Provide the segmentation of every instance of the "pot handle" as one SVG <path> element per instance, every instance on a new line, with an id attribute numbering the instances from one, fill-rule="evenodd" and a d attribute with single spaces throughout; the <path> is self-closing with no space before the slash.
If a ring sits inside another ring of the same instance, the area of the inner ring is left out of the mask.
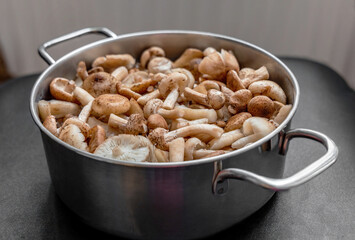
<path id="1" fill-rule="evenodd" d="M 38 48 L 38 53 L 47 64 L 50 65 L 55 63 L 55 61 L 49 54 L 46 50 L 50 47 L 58 44 L 63 42 L 83 35 L 90 34 L 102 34 L 108 37 L 112 37 L 113 38 L 117 37 L 117 35 L 109 29 L 101 27 L 93 27 L 89 28 L 85 28 L 59 37 L 46 42 L 43 44 Z"/>
<path id="2" fill-rule="evenodd" d="M 222 170 L 217 173 L 213 182 L 213 193 L 223 193 L 224 191 L 222 182 L 227 179 L 233 179 L 246 180 L 264 188 L 273 190 L 274 191 L 286 190 L 300 185 L 308 181 L 327 169 L 329 167 L 335 162 L 338 155 L 338 149 L 334 142 L 327 136 L 319 132 L 307 129 L 300 129 L 291 130 L 284 134 L 283 138 L 281 139 L 280 154 L 285 155 L 287 151 L 290 140 L 297 137 L 308 138 L 319 142 L 328 150 L 322 157 L 295 174 L 289 177 L 281 179 L 275 179 L 262 176 L 242 169 L 232 168 Z"/>

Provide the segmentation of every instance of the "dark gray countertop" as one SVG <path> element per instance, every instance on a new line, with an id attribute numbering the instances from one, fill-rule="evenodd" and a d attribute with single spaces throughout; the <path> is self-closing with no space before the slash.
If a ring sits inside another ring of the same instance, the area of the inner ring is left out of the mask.
<path id="1" fill-rule="evenodd" d="M 339 148 L 338 161 L 324 173 L 307 183 L 289 191 L 277 193 L 264 207 L 244 221 L 227 230 L 210 237 L 209 239 L 355 239 L 355 108 L 355 92 L 350 89 L 339 75 L 326 66 L 307 60 L 291 58 L 282 58 L 298 79 L 301 90 L 300 104 L 291 126 L 307 128 L 322 132 L 332 138 Z M 0 86 L 0 239 L 119 239 L 88 227 L 79 221 L 56 196 L 50 179 L 39 131 L 31 119 L 29 111 L 29 101 L 30 91 L 38 75 L 33 75 L 12 80 Z M 285 176 L 288 176 L 309 164 L 325 152 L 322 146 L 309 140 L 294 139 L 290 145 L 287 160 Z"/>

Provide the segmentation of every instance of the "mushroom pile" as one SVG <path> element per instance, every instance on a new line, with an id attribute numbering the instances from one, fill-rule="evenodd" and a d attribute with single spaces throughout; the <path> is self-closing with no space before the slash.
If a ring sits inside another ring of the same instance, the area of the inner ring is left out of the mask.
<path id="1" fill-rule="evenodd" d="M 265 66 L 255 69 L 245 67 L 241 69 L 234 53 L 223 49 L 219 51 L 211 47 L 201 50 L 193 48 L 186 49 L 179 58 L 174 61 L 167 58 L 164 50 L 156 45 L 145 50 L 141 55 L 139 61 L 129 54 L 120 54 L 101 56 L 93 61 L 89 70 L 86 62 L 79 62 L 74 80 L 58 77 L 52 80 L 49 87 L 53 100 L 40 100 L 38 104 L 39 116 L 45 128 L 56 137 L 78 149 L 111 159 L 138 162 L 176 162 L 200 159 L 223 154 L 246 146 L 262 138 L 274 130 L 288 115 L 292 107 L 287 101 L 286 94 L 277 83 L 269 79 L 269 72 Z"/>

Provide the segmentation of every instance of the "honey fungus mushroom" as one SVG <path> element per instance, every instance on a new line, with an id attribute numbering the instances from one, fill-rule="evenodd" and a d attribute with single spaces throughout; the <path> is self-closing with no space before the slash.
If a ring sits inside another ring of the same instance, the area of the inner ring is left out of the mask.
<path id="1" fill-rule="evenodd" d="M 141 54 L 140 61 L 141 66 L 144 68 L 146 67 L 150 60 L 156 57 L 165 57 L 165 52 L 162 48 L 155 46 L 154 46 L 147 49 Z"/>
<path id="2" fill-rule="evenodd" d="M 151 142 L 147 138 L 138 135 L 136 136 L 128 134 L 120 134 L 120 135 L 107 138 L 104 142 L 97 147 L 93 154 L 110 159 L 117 160 L 135 162 L 156 162 L 156 156 L 155 158 L 154 148 Z"/>
<path id="3" fill-rule="evenodd" d="M 103 94 L 110 94 L 117 93 L 116 86 L 118 82 L 118 80 L 110 74 L 106 72 L 96 72 L 98 73 L 93 73 L 88 76 L 84 81 L 82 87 L 85 90 L 89 93 L 94 97 L 97 97 Z"/>
<path id="4" fill-rule="evenodd" d="M 159 91 L 160 93 L 165 99 L 162 107 L 166 109 L 173 109 L 178 98 L 181 92 L 184 90 L 188 83 L 187 78 L 184 74 L 176 72 L 173 72 L 162 79 L 159 85 Z"/>
<path id="5" fill-rule="evenodd" d="M 96 58 L 92 64 L 92 67 L 103 67 L 107 72 L 111 72 L 121 66 L 125 66 L 127 69 L 131 69 L 134 65 L 136 61 L 135 60 L 130 54 L 117 54 L 113 55 L 107 55 L 104 57 L 100 57 Z"/>
<path id="6" fill-rule="evenodd" d="M 95 99 L 92 104 L 92 115 L 102 120 L 107 121 L 110 114 L 114 114 L 119 115 L 119 114 L 127 112 L 130 108 L 130 101 L 125 97 L 118 94 L 103 94 L 96 98 Z"/>

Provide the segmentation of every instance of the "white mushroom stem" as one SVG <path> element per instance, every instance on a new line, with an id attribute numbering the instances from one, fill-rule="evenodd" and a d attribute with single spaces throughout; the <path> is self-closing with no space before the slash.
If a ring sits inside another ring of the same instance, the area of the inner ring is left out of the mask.
<path id="1" fill-rule="evenodd" d="M 209 156 L 210 155 L 217 154 L 215 155 L 220 155 L 231 151 L 222 150 L 224 151 L 220 150 L 210 150 L 204 149 L 200 149 L 195 151 L 194 151 L 193 155 L 194 159 L 201 159 Z"/>
<path id="2" fill-rule="evenodd" d="M 87 121 L 91 113 L 92 106 L 93 100 L 91 101 L 83 107 L 78 117 L 79 119 L 80 120 L 84 122 L 88 122 Z"/>
<path id="3" fill-rule="evenodd" d="M 40 100 L 37 104 L 39 115 L 40 118 L 43 123 L 47 117 L 51 115 L 50 107 L 49 102 L 44 100 Z"/>
<path id="4" fill-rule="evenodd" d="M 128 71 L 126 67 L 122 66 L 117 68 L 110 74 L 113 76 L 119 81 L 121 81 L 125 78 L 127 77 L 128 73 Z"/>
<path id="5" fill-rule="evenodd" d="M 217 119 L 217 114 L 215 110 L 213 109 L 196 109 L 184 108 L 181 107 L 177 108 L 180 114 L 180 117 L 184 118 L 188 120 L 194 120 L 203 118 L 207 118 L 209 122 L 210 123 L 215 122 Z"/>
<path id="6" fill-rule="evenodd" d="M 264 95 L 267 96 L 273 100 L 277 101 L 283 104 L 286 104 L 286 95 L 282 88 L 275 82 L 274 81 L 266 80 L 261 80 L 250 84 L 248 88 L 254 96 L 260 95 Z"/>
<path id="7" fill-rule="evenodd" d="M 79 105 L 71 102 L 69 102 L 58 100 L 51 100 L 49 101 L 50 111 L 51 115 L 53 115 L 57 118 L 61 118 L 68 114 L 70 114 L 76 116 L 79 114 L 81 109 L 80 109 Z"/>
<path id="8" fill-rule="evenodd" d="M 185 161 L 189 160 L 193 160 L 193 153 L 198 149 L 205 148 L 206 146 L 206 144 L 199 139 L 195 137 L 191 138 L 189 138 L 185 143 L 185 148 L 184 157 Z"/>
<path id="9" fill-rule="evenodd" d="M 201 124 L 207 124 L 209 119 L 205 118 L 194 120 L 189 121 L 187 120 L 182 118 L 178 118 L 172 122 L 172 129 L 173 127 L 175 128 L 170 130 L 173 130 L 178 129 L 184 127 L 192 125 Z"/>
<path id="10" fill-rule="evenodd" d="M 197 134 L 193 136 L 201 140 L 202 142 L 207 143 L 211 141 L 213 138 L 214 140 L 214 137 L 210 135 L 206 134 Z"/>
<path id="11" fill-rule="evenodd" d="M 144 95 L 138 98 L 137 101 L 140 105 L 144 106 L 148 101 L 153 99 L 158 98 L 160 97 L 160 93 L 158 89 L 150 93 Z"/>
<path id="12" fill-rule="evenodd" d="M 263 66 L 258 69 L 253 72 L 255 73 L 250 74 L 250 75 L 243 79 L 242 80 L 243 85 L 247 88 L 252 83 L 261 80 L 265 80 L 269 79 L 269 74 L 267 68 L 264 66 Z"/>
<path id="13" fill-rule="evenodd" d="M 196 124 L 198 125 L 193 125 L 184 127 L 173 131 L 171 131 L 165 134 L 165 138 L 166 142 L 170 142 L 173 139 L 175 139 L 179 137 L 185 137 L 192 136 L 198 134 L 207 134 L 213 137 L 217 138 L 221 136 L 223 132 L 223 129 L 215 125 L 209 124 Z"/>
<path id="14" fill-rule="evenodd" d="M 176 88 L 172 89 L 164 101 L 163 105 L 161 106 L 165 109 L 166 109 L 170 110 L 174 108 L 175 104 L 176 103 L 179 96 L 178 86 L 177 88 L 176 86 Z"/>
<path id="15" fill-rule="evenodd" d="M 239 128 L 238 130 L 235 130 L 225 133 L 222 134 L 221 137 L 213 139 L 212 141 L 208 143 L 210 149 L 213 150 L 218 150 L 223 148 L 229 146 L 237 140 L 243 137 L 244 137 L 244 135 Z"/>
<path id="16" fill-rule="evenodd" d="M 169 158 L 170 162 L 180 162 L 184 161 L 184 155 L 185 143 L 184 138 L 180 137 L 178 138 L 177 138 L 168 143 L 169 151 Z"/>
<path id="17" fill-rule="evenodd" d="M 278 113 L 274 119 L 274 122 L 278 123 L 279 124 L 280 124 L 285 120 L 292 108 L 292 105 L 290 104 L 288 105 L 286 105 L 282 107 L 281 108 Z"/>
<path id="18" fill-rule="evenodd" d="M 92 128 L 97 125 L 102 127 L 105 130 L 107 137 L 114 136 L 119 134 L 117 130 L 113 128 L 112 128 L 105 123 L 99 120 L 94 117 L 89 117 L 87 121 L 87 122 L 91 129 Z"/>
<path id="19" fill-rule="evenodd" d="M 198 103 L 206 106 L 211 107 L 208 100 L 207 94 L 203 94 L 196 91 L 188 87 L 187 86 L 184 90 L 184 95 L 186 99 L 197 102 Z"/>
<path id="20" fill-rule="evenodd" d="M 85 90 L 84 89 L 80 87 L 76 87 L 73 93 L 75 98 L 84 106 L 86 105 L 93 100 L 94 100 L 94 97 Z"/>
<path id="21" fill-rule="evenodd" d="M 167 151 L 162 150 L 157 148 L 156 147 L 154 151 L 155 155 L 155 156 L 158 162 L 169 162 L 169 152 Z"/>
<path id="22" fill-rule="evenodd" d="M 264 137 L 265 135 L 262 133 L 256 133 L 251 135 L 250 135 L 239 139 L 232 144 L 231 147 L 234 149 L 239 149 L 250 143 L 256 142 L 258 140 Z"/>
<path id="23" fill-rule="evenodd" d="M 257 117 L 252 117 L 250 118 L 249 118 L 244 121 L 242 129 L 245 136 L 251 135 L 255 133 L 260 133 L 264 136 L 265 136 L 274 130 L 275 128 L 274 124 L 269 121 L 268 120 L 267 118 Z"/>
<path id="24" fill-rule="evenodd" d="M 110 116 L 108 122 L 108 126 L 109 126 L 113 128 L 119 129 L 124 127 L 128 122 L 127 120 L 120 117 L 114 114 L 110 114 Z"/>

